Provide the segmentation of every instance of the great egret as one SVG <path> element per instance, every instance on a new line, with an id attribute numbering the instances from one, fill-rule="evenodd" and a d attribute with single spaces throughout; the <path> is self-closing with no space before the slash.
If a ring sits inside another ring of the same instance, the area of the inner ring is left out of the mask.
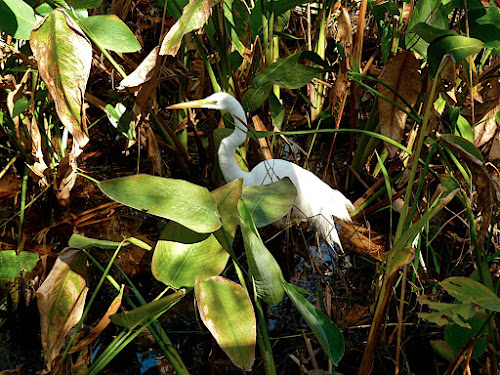
<path id="1" fill-rule="evenodd" d="M 314 174 L 289 161 L 278 159 L 265 160 L 260 163 L 249 172 L 242 171 L 235 158 L 236 148 L 245 142 L 247 133 L 247 124 L 246 115 L 242 106 L 235 98 L 228 94 L 222 92 L 213 94 L 203 99 L 176 104 L 168 107 L 168 109 L 199 108 L 215 109 L 229 112 L 234 120 L 235 128 L 231 135 L 221 141 L 218 151 L 219 166 L 227 183 L 242 177 L 244 186 L 266 185 L 277 181 L 288 176 L 297 189 L 297 195 L 292 213 L 295 217 L 309 221 L 315 229 L 327 242 L 333 248 L 335 242 L 342 248 L 332 216 L 351 222 L 349 211 L 354 211 L 354 207 L 349 199 L 337 190 L 333 189 Z"/>

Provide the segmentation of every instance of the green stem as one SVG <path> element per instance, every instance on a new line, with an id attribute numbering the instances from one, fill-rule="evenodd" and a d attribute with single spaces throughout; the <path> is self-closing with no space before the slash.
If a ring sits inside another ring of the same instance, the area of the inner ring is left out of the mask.
<path id="1" fill-rule="evenodd" d="M 26 166 L 25 168 L 22 185 L 21 194 L 21 200 L 20 215 L 18 231 L 18 237 L 17 241 L 18 247 L 18 251 L 20 250 L 19 247 L 21 243 L 22 237 L 22 232 L 23 226 L 26 207 L 26 195 L 28 176 L 28 167 Z"/>

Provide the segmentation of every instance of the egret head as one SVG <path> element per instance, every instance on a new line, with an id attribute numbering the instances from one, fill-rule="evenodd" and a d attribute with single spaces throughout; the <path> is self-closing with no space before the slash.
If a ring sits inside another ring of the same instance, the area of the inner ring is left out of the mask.
<path id="1" fill-rule="evenodd" d="M 241 106 L 235 98 L 229 94 L 222 92 L 218 92 L 220 93 L 215 93 L 205 98 L 200 100 L 196 100 L 177 104 L 167 107 L 169 109 L 196 108 L 202 108 L 219 110 L 223 111 L 227 111 L 231 113 L 236 113 Z"/>

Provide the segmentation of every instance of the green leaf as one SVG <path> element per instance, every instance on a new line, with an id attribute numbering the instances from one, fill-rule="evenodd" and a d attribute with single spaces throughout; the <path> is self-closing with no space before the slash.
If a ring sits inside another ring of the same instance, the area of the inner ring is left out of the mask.
<path id="1" fill-rule="evenodd" d="M 251 45 L 252 43 L 250 31 L 250 15 L 244 3 L 240 0 L 224 0 L 224 15 L 228 22 L 231 29 L 231 40 L 240 55 L 244 57 L 250 53 Z"/>
<path id="2" fill-rule="evenodd" d="M 66 0 L 69 5 L 74 9 L 92 9 L 97 8 L 101 5 L 102 1 L 103 0 Z"/>
<path id="3" fill-rule="evenodd" d="M 0 288 L 2 288 L 8 283 L 13 281 L 20 276 L 21 272 L 26 273 L 31 272 L 36 265 L 39 259 L 39 254 L 26 251 L 22 251 L 17 254 L 15 250 L 7 250 L 5 251 L 0 251 Z"/>
<path id="4" fill-rule="evenodd" d="M 269 95 L 272 89 L 273 83 L 269 83 L 258 88 L 254 87 L 251 87 L 247 90 L 242 98 L 242 105 L 246 111 L 251 112 L 255 110 L 262 105 Z"/>
<path id="5" fill-rule="evenodd" d="M 480 151 L 475 147 L 473 143 L 462 137 L 456 135 L 450 134 L 444 134 L 439 138 L 439 142 L 444 143 L 449 146 L 452 146 L 453 149 L 458 149 L 466 152 L 479 161 L 484 163 L 483 157 Z"/>
<path id="6" fill-rule="evenodd" d="M 57 113 L 61 121 L 82 149 L 88 141 L 88 137 L 85 122 L 82 118 L 83 112 L 83 100 L 92 62 L 92 46 L 78 25 L 61 9 L 56 9 L 36 28 L 32 31 L 30 45 L 38 64 L 38 70 L 50 93 L 55 102 Z"/>
<path id="7" fill-rule="evenodd" d="M 445 339 L 456 355 L 460 352 L 463 346 L 467 342 L 469 338 L 476 338 L 481 335 L 488 332 L 489 328 L 487 315 L 484 317 L 477 317 L 467 320 L 467 322 L 470 326 L 470 328 L 465 328 L 455 324 L 446 326 L 445 331 Z M 477 358 L 483 354 L 487 347 L 487 336 L 483 336 L 475 340 L 474 347 L 472 354 L 472 358 Z"/>
<path id="8" fill-rule="evenodd" d="M 239 215 L 237 209 L 237 204 L 241 197 L 242 193 L 242 179 L 238 179 L 227 184 L 211 192 L 217 203 L 217 206 L 222 219 L 223 225 L 219 230 L 214 233 L 215 236 L 218 240 L 228 252 L 231 251 L 231 246 L 235 236 L 239 221 Z M 231 243 L 227 243 L 228 240 Z"/>
<path id="9" fill-rule="evenodd" d="M 281 130 L 286 111 L 284 107 L 277 98 L 273 92 L 269 97 L 269 104 L 271 115 L 272 123 L 273 127 L 275 127 Z"/>
<path id="10" fill-rule="evenodd" d="M 442 357 L 450 362 L 452 362 L 455 357 L 455 355 L 453 349 L 443 340 L 431 340 L 430 343 L 434 351 Z"/>
<path id="11" fill-rule="evenodd" d="M 30 39 L 30 33 L 35 28 L 37 23 L 34 11 L 27 3 L 22 0 L 0 0 L 0 29 L 15 38 L 27 40 Z"/>
<path id="12" fill-rule="evenodd" d="M 432 26 L 426 23 L 420 22 L 411 28 L 413 29 L 406 31 L 409 33 L 415 33 L 428 43 L 430 43 L 434 40 L 439 37 L 457 35 L 456 31 L 452 30 L 443 29 Z"/>
<path id="13" fill-rule="evenodd" d="M 40 319 L 42 346 L 46 364 L 49 370 L 52 368 L 52 362 L 58 355 L 64 343 L 66 335 L 70 330 L 82 317 L 86 296 L 88 289 L 86 282 L 86 257 L 81 250 L 66 248 L 59 255 L 50 273 L 36 293 Z"/>
<path id="14" fill-rule="evenodd" d="M 152 262 L 152 272 L 155 278 L 162 282 L 175 288 L 194 286 L 195 280 L 198 274 L 200 274 L 205 277 L 219 275 L 225 268 L 229 255 L 216 238 L 214 234 L 205 234 L 195 232 L 175 222 L 169 222 L 161 235 L 154 252 Z"/>
<path id="15" fill-rule="evenodd" d="M 287 283 L 283 281 L 283 287 L 288 296 L 311 329 L 320 343 L 324 352 L 337 367 L 344 354 L 345 350 L 345 342 L 342 334 L 335 324 L 323 313 L 317 309 L 303 296 L 296 290 L 294 285 Z"/>
<path id="16" fill-rule="evenodd" d="M 488 310 L 500 312 L 500 298 L 484 285 L 468 277 L 451 277 L 440 282 L 440 285 L 453 297 L 462 302 L 469 302 Z"/>
<path id="17" fill-rule="evenodd" d="M 254 281 L 257 294 L 263 301 L 270 305 L 274 305 L 278 303 L 282 300 L 284 292 L 283 288 L 281 284 L 282 274 L 281 270 L 276 260 L 263 243 L 253 221 L 250 213 L 242 199 L 238 204 L 238 210 L 240 217 L 240 225 L 245 246 L 245 251 L 250 272 Z"/>
<path id="18" fill-rule="evenodd" d="M 440 325 L 446 325 L 453 322 L 465 328 L 470 328 L 470 325 L 466 321 L 471 318 L 476 314 L 476 307 L 470 303 L 465 304 L 459 303 L 447 303 L 437 302 L 425 299 L 421 299 L 421 303 L 429 306 L 429 308 L 437 311 L 428 313 L 418 313 L 419 317 Z"/>
<path id="19" fill-rule="evenodd" d="M 95 39 L 105 48 L 112 51 L 119 52 L 128 53 L 137 51 L 141 49 L 141 46 L 134 35 L 126 24 L 117 16 L 113 14 L 108 15 L 98 15 L 80 19 L 79 21 L 87 28 Z"/>
<path id="20" fill-rule="evenodd" d="M 416 33 L 410 32 L 414 26 L 420 23 L 426 23 L 438 29 L 448 29 L 448 12 L 442 4 L 442 0 L 429 0 L 425 1 L 418 1 L 413 10 L 407 29 L 410 30 L 406 35 L 405 40 L 405 46 L 407 49 L 411 49 L 419 53 L 422 57 L 426 57 L 429 44 Z"/>
<path id="21" fill-rule="evenodd" d="M 136 175 L 127 177 L 113 179 L 99 182 L 99 188 L 110 198 L 129 206 L 157 216 L 172 220 L 194 231 L 201 233 L 212 233 L 221 227 L 221 219 L 214 199 L 206 188 L 181 180 L 157 177 L 148 175 Z"/>
<path id="22" fill-rule="evenodd" d="M 183 36 L 188 33 L 204 26 L 208 19 L 211 13 L 211 8 L 221 0 L 193 0 L 186 5 L 181 16 L 173 26 L 172 26 L 162 42 L 159 55 L 170 55 L 175 56 L 181 44 Z"/>
<path id="23" fill-rule="evenodd" d="M 444 55 L 451 53 L 455 59 L 457 64 L 469 56 L 479 53 L 483 47 L 483 42 L 478 39 L 457 35 L 455 36 L 448 36 L 437 39 L 429 45 L 427 52 L 430 73 L 432 77 L 434 77 Z"/>
<path id="24" fill-rule="evenodd" d="M 256 321 L 252 305 L 249 297 L 245 291 L 240 285 L 220 276 L 214 276 L 205 280 L 200 274 L 196 280 L 195 289 L 196 299 L 199 313 L 202 320 L 220 346 L 235 365 L 250 372 L 255 358 L 256 330 Z"/>
<path id="25" fill-rule="evenodd" d="M 292 209 L 297 194 L 297 190 L 289 178 L 284 178 L 274 183 L 266 185 L 258 185 L 243 188 L 242 197 L 257 228 L 263 227 L 275 222 L 285 216 Z"/>
<path id="26" fill-rule="evenodd" d="M 72 248 L 81 249 L 88 249 L 92 247 L 98 247 L 104 249 L 116 249 L 122 244 L 119 242 L 117 242 L 86 237 L 77 233 L 73 233 L 68 242 L 68 246 Z M 126 242 L 121 246 L 128 245 L 128 242 Z"/>
<path id="27" fill-rule="evenodd" d="M 185 296 L 186 292 L 184 288 L 178 291 L 160 299 L 134 309 L 125 313 L 115 314 L 110 317 L 111 321 L 115 324 L 131 329 L 132 329 L 152 318 L 158 317 L 158 314 L 163 314 Z"/>
<path id="28" fill-rule="evenodd" d="M 500 15 L 497 6 L 486 7 L 482 6 L 478 9 L 472 10 L 469 9 L 468 13 L 470 36 L 481 40 L 485 43 L 484 48 L 496 48 L 500 47 Z M 465 24 L 463 21 L 461 27 L 465 31 Z"/>

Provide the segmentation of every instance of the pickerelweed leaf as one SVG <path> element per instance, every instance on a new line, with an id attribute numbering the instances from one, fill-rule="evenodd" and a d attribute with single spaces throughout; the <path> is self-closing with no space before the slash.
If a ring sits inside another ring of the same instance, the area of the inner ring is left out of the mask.
<path id="1" fill-rule="evenodd" d="M 224 0 L 224 15 L 229 23 L 231 31 L 230 30 L 231 41 L 241 56 L 249 58 L 251 51 L 251 46 L 252 42 L 250 30 L 250 15 L 245 4 L 240 0 Z"/>
<path id="2" fill-rule="evenodd" d="M 77 233 L 73 233 L 68 242 L 68 246 L 72 248 L 79 249 L 88 249 L 92 247 L 98 247 L 104 249 L 116 249 L 121 246 L 128 245 L 128 242 L 123 243 L 106 240 L 102 240 L 93 238 L 86 237 Z"/>
<path id="3" fill-rule="evenodd" d="M 454 36 L 447 36 L 434 40 L 428 47 L 427 53 L 431 77 L 434 77 L 444 55 L 451 53 L 455 59 L 457 64 L 469 56 L 474 55 L 480 52 L 484 46 L 484 44 L 481 40 L 459 35 Z"/>
<path id="4" fill-rule="evenodd" d="M 322 346 L 324 352 L 333 363 L 337 366 L 344 354 L 345 350 L 345 341 L 343 335 L 334 323 L 322 312 L 315 307 L 303 296 L 296 290 L 294 285 L 288 283 L 283 280 L 282 279 L 283 287 L 288 296 L 297 309 L 309 326 Z"/>
<path id="5" fill-rule="evenodd" d="M 102 1 L 103 0 L 66 0 L 69 5 L 74 9 L 92 9 L 97 8 L 101 5 Z"/>
<path id="6" fill-rule="evenodd" d="M 6 250 L 4 251 L 0 251 L 0 288 L 2 288 L 8 283 L 13 281 L 23 273 L 28 273 L 32 271 L 36 265 L 39 259 L 39 255 L 36 253 L 26 251 L 22 251 L 18 253 L 14 250 Z"/>
<path id="7" fill-rule="evenodd" d="M 58 355 L 64 343 L 66 335 L 70 330 L 82 317 L 86 296 L 88 289 L 86 279 L 86 262 L 87 258 L 81 250 L 66 248 L 59 255 L 50 273 L 36 293 L 38 307 L 40 314 L 41 335 L 43 351 L 46 365 L 49 370 L 53 367 L 53 361 Z"/>
<path id="8" fill-rule="evenodd" d="M 196 279 L 195 292 L 198 309 L 201 319 L 219 345 L 235 365 L 247 371 L 251 371 L 255 356 L 256 332 L 256 320 L 252 304 L 248 295 L 240 285 L 220 276 L 214 276 L 207 279 L 200 276 Z"/>
<path id="9" fill-rule="evenodd" d="M 186 289 L 182 289 L 169 295 L 161 298 L 160 299 L 141 306 L 125 313 L 115 314 L 110 317 L 113 323 L 127 328 L 132 329 L 161 313 L 164 313 L 186 295 Z"/>
<path id="10" fill-rule="evenodd" d="M 214 233 L 215 236 L 225 249 L 229 252 L 236 233 L 239 222 L 239 216 L 237 208 L 238 201 L 240 200 L 242 193 L 242 187 L 243 183 L 242 179 L 238 179 L 220 187 L 211 192 L 216 201 L 219 212 L 222 218 L 223 226 L 219 230 Z M 227 243 L 228 240 L 231 243 Z"/>
<path id="11" fill-rule="evenodd" d="M 249 269 L 255 284 L 257 295 L 265 302 L 270 305 L 274 305 L 278 303 L 282 300 L 284 292 L 281 282 L 282 277 L 282 272 L 277 262 L 273 256 L 265 246 L 253 222 L 252 217 L 243 200 L 238 203 L 238 210 L 240 217 L 240 227 L 242 232 Z"/>
<path id="12" fill-rule="evenodd" d="M 445 29 L 441 29 L 430 25 L 426 23 L 421 22 L 413 26 L 412 29 L 407 31 L 407 33 L 415 33 L 428 43 L 430 43 L 434 40 L 439 37 L 455 35 L 458 35 L 456 31 L 452 30 Z"/>
<path id="13" fill-rule="evenodd" d="M 243 188 L 242 197 L 251 216 L 256 227 L 258 228 L 266 226 L 284 217 L 292 209 L 298 191 L 288 177 L 271 184 L 251 186 Z"/>
<path id="14" fill-rule="evenodd" d="M 15 38 L 27 40 L 30 39 L 30 33 L 35 28 L 37 23 L 34 11 L 24 0 L 0 0 L 0 29 Z"/>
<path id="15" fill-rule="evenodd" d="M 480 314 L 476 314 L 476 316 L 466 321 L 470 326 L 470 328 L 465 328 L 455 324 L 447 325 L 445 328 L 445 340 L 454 351 L 454 355 L 458 354 L 469 339 L 470 338 L 475 338 L 473 351 L 472 352 L 471 358 L 477 358 L 483 354 L 487 347 L 488 340 L 485 334 L 489 332 L 488 317 L 485 313 L 484 316 L 477 316 Z"/>
<path id="16" fill-rule="evenodd" d="M 216 203 L 209 191 L 205 188 L 185 181 L 148 175 L 136 175 L 127 177 L 113 179 L 99 182 L 99 188 L 110 198 L 129 206 L 157 216 L 172 220 L 194 231 L 201 233 L 212 233 L 221 227 L 221 219 L 217 209 Z"/>
<path id="17" fill-rule="evenodd" d="M 189 2 L 184 9 L 182 15 L 172 27 L 162 41 L 159 55 L 170 55 L 175 56 L 180 47 L 183 36 L 188 33 L 204 26 L 210 16 L 212 7 L 221 0 L 194 0 Z"/>
<path id="18" fill-rule="evenodd" d="M 87 18 L 83 18 L 79 20 L 92 34 L 99 43 L 106 49 L 117 52 L 129 53 L 137 51 L 141 49 L 141 46 L 132 32 L 126 24 L 117 16 L 113 14 L 101 15 L 91 16 Z"/>
<path id="19" fill-rule="evenodd" d="M 46 17 L 31 33 L 30 44 L 34 56 L 38 63 L 38 70 L 50 93 L 55 103 L 57 113 L 63 125 L 67 128 L 81 149 L 89 141 L 85 121 L 83 117 L 83 101 L 92 61 L 92 47 L 90 42 L 72 18 L 63 9 L 56 9 Z"/>
<path id="20" fill-rule="evenodd" d="M 213 233 L 197 233 L 175 222 L 169 222 L 160 237 L 155 248 L 152 261 L 152 272 L 155 278 L 162 282 L 175 288 L 186 287 L 193 287 L 198 273 L 205 277 L 219 275 L 225 268 L 229 255 L 216 238 Z"/>
<path id="21" fill-rule="evenodd" d="M 484 285 L 468 277 L 451 277 L 440 282 L 440 285 L 453 297 L 462 302 L 469 302 L 488 310 L 500 312 L 500 298 L 493 292 Z"/>

